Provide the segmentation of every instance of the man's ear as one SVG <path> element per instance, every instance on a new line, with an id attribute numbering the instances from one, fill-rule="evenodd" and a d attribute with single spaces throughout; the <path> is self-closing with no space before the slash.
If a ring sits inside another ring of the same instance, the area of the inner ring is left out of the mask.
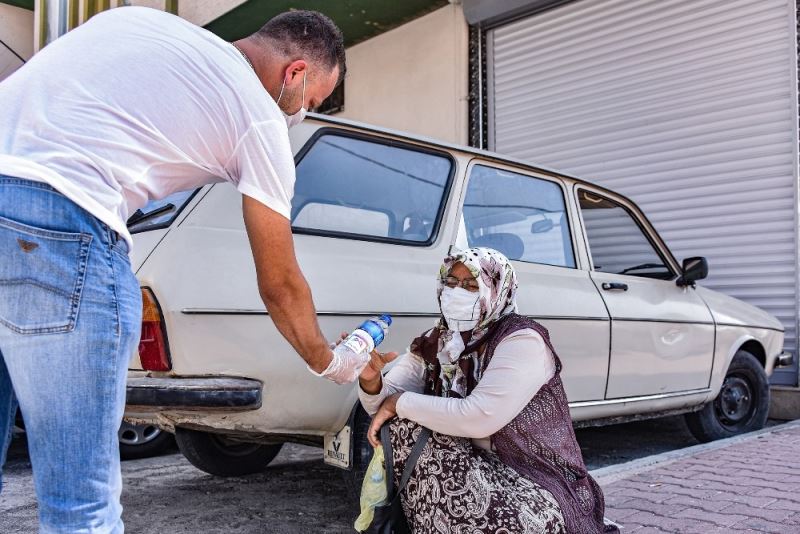
<path id="1" fill-rule="evenodd" d="M 285 80 L 287 84 L 294 82 L 298 76 L 302 78 L 305 74 L 307 70 L 308 66 L 306 61 L 301 59 L 292 61 L 286 68 L 285 71 Z"/>

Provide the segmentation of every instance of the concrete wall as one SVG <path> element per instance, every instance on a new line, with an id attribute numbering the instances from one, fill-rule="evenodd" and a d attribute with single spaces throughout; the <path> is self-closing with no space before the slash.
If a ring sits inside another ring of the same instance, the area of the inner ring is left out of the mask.
<path id="1" fill-rule="evenodd" d="M 199 26 L 203 26 L 236 7 L 245 2 L 247 0 L 179 0 L 178 5 L 178 14 L 183 18 Z M 149 7 L 162 10 L 165 10 L 165 0 L 128 0 L 123 3 L 129 5 Z"/>
<path id="2" fill-rule="evenodd" d="M 230 11 L 244 2 L 246 0 L 192 0 L 190 1 L 179 1 L 178 6 L 178 14 L 182 17 L 197 25 L 204 26 L 224 14 Z"/>
<path id="3" fill-rule="evenodd" d="M 353 46 L 347 50 L 348 73 L 346 78 L 344 111 L 337 116 L 424 135 L 451 142 L 466 144 L 468 139 L 467 99 L 468 93 L 468 29 L 460 5 L 449 5 L 388 32 Z"/>
<path id="4" fill-rule="evenodd" d="M 25 60 L 29 59 L 32 55 L 34 46 L 33 27 L 33 12 L 28 10 L 0 3 L 0 38 L 11 48 Z M 0 80 L 4 79 L 23 64 L 16 56 L 5 47 L 0 44 Z"/>
<path id="5" fill-rule="evenodd" d="M 33 40 L 33 11 L 12 6 L 5 4 L 0 4 L 0 36 L 2 36 L 2 40 L 12 48 L 26 60 L 30 58 L 33 54 L 34 43 Z"/>

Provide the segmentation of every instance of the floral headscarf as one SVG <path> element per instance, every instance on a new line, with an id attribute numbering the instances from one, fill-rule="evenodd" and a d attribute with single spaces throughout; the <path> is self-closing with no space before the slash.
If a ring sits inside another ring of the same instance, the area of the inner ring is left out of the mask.
<path id="1" fill-rule="evenodd" d="M 515 272 L 509 261 L 502 253 L 490 248 L 476 247 L 450 255 L 444 259 L 437 285 L 437 297 L 440 301 L 445 286 L 444 279 L 456 263 L 463 263 L 476 279 L 479 286 L 478 296 L 479 318 L 473 330 L 464 333 L 449 329 L 443 317 L 438 320 L 435 327 L 418 338 L 411 344 L 411 352 L 425 360 L 428 378 L 426 393 L 447 397 L 452 396 L 464 398 L 479 380 L 483 370 L 481 345 L 483 339 L 499 319 L 517 311 L 516 297 L 517 281 Z"/>

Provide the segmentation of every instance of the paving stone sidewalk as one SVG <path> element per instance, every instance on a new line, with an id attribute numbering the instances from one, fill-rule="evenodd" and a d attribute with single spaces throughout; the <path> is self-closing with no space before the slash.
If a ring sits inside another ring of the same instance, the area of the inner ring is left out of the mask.
<path id="1" fill-rule="evenodd" d="M 697 446 L 592 472 L 603 488 L 606 500 L 606 516 L 623 526 L 622 533 L 690 533 L 705 534 L 743 531 L 787 534 L 800 532 L 800 419 L 752 434 Z"/>

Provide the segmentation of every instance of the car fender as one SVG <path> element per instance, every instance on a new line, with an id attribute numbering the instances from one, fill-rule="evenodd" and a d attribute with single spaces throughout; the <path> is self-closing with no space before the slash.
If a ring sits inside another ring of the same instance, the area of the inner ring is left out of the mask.
<path id="1" fill-rule="evenodd" d="M 709 387 L 711 392 L 707 401 L 711 401 L 719 394 L 727 371 L 736 353 L 747 343 L 752 341 L 759 344 L 766 353 L 763 341 L 755 336 L 750 332 L 737 333 L 735 338 L 724 339 L 728 336 L 718 336 L 717 340 L 718 346 L 715 350 L 715 358 Z M 724 341 L 720 342 L 721 337 Z"/>

